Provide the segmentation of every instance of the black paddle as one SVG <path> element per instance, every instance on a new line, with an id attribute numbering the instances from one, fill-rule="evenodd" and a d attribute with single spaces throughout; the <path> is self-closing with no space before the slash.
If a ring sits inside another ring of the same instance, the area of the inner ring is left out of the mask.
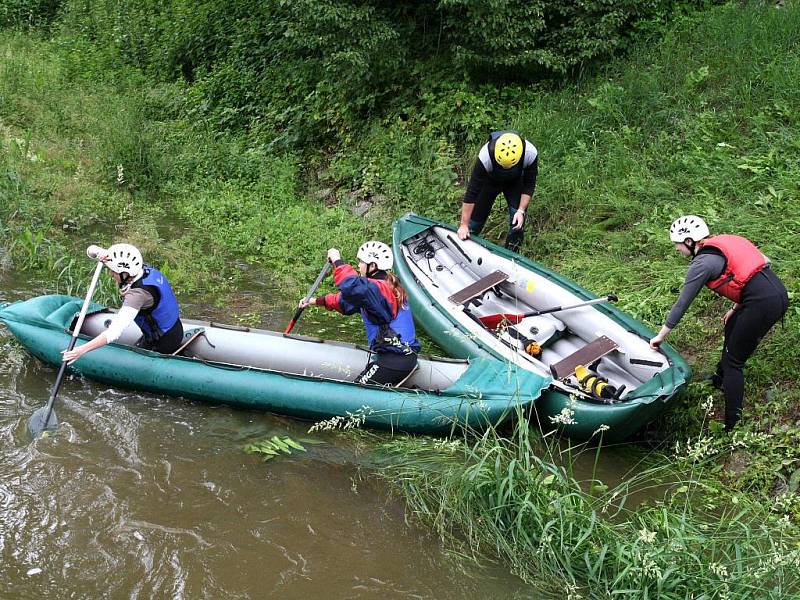
<path id="1" fill-rule="evenodd" d="M 614 302 L 618 300 L 617 296 L 610 294 L 604 297 L 599 298 L 568 306 L 559 306 L 546 309 L 528 312 L 523 314 L 501 313 L 483 316 L 478 318 L 481 323 L 486 327 L 490 329 L 496 329 L 501 323 L 506 322 L 513 324 L 517 324 L 526 317 L 536 316 L 558 312 L 605 302 Z"/>
<path id="2" fill-rule="evenodd" d="M 56 428 L 58 424 L 57 416 L 54 410 L 54 403 L 66 370 L 67 363 L 62 361 L 56 380 L 51 390 L 49 400 L 47 404 L 33 413 L 28 422 L 28 431 L 32 437 L 37 437 L 45 430 L 51 430 Z M 103 266 L 103 262 L 98 262 L 86 296 L 79 314 L 78 320 L 73 332 L 67 351 L 72 350 L 75 345 Z"/>
<path id="3" fill-rule="evenodd" d="M 307 302 L 313 295 L 327 274 L 331 266 L 331 262 L 326 261 L 325 265 L 310 288 L 304 299 Z M 303 311 L 305 307 L 299 307 L 294 314 L 288 325 L 284 332 L 284 335 L 290 333 Z"/>

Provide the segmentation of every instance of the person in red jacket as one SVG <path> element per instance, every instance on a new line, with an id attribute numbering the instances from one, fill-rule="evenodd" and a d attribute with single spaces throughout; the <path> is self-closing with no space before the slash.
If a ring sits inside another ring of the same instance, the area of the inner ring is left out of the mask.
<path id="1" fill-rule="evenodd" d="M 675 220 L 670 229 L 670 237 L 677 250 L 691 261 L 682 290 L 659 332 L 649 343 L 656 350 L 681 318 L 703 286 L 732 301 L 735 305 L 723 315 L 724 339 L 722 355 L 711 381 L 719 389 L 723 390 L 726 402 L 725 429 L 730 432 L 740 418 L 744 392 L 743 366 L 756 349 L 759 343 L 776 322 L 782 319 L 788 308 L 788 294 L 782 282 L 772 270 L 769 261 L 752 242 L 741 236 L 725 234 L 711 237 L 707 225 L 700 217 L 689 215 Z"/>
<path id="2" fill-rule="evenodd" d="M 332 248 L 328 250 L 328 258 L 334 266 L 334 283 L 340 292 L 299 302 L 299 307 L 303 308 L 309 305 L 317 305 L 349 315 L 359 312 L 364 323 L 370 349 L 373 354 L 365 369 L 356 379 L 356 383 L 392 385 L 402 382 L 416 367 L 418 353 L 421 347 L 416 337 L 414 322 L 405 291 L 397 278 L 391 271 L 393 260 L 391 248 L 382 242 L 369 241 L 362 244 L 357 253 L 358 271 L 342 260 L 339 250 Z"/>

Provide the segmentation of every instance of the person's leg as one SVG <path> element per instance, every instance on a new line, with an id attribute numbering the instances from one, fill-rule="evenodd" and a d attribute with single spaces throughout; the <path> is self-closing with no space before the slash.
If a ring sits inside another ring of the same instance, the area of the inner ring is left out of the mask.
<path id="1" fill-rule="evenodd" d="M 514 252 L 517 252 L 524 239 L 524 229 L 526 224 L 525 221 L 520 229 L 513 229 L 513 219 L 516 211 L 519 207 L 522 190 L 522 180 L 521 180 L 503 189 L 503 193 L 507 202 L 509 217 L 509 228 L 505 244 L 506 248 Z"/>
<path id="2" fill-rule="evenodd" d="M 468 223 L 469 232 L 476 235 L 480 234 L 488 218 L 495 200 L 501 189 L 490 183 L 486 183 L 480 190 L 476 199 L 471 217 Z"/>
<path id="3" fill-rule="evenodd" d="M 403 381 L 410 372 L 416 367 L 417 361 L 417 354 L 404 355 L 389 353 L 374 355 L 374 360 L 370 361 L 362 373 L 358 375 L 355 382 L 361 385 L 367 384 L 388 385 L 393 385 Z"/>
<path id="4" fill-rule="evenodd" d="M 723 390 L 726 404 L 725 417 L 725 427 L 728 432 L 734 427 L 740 416 L 743 400 L 744 385 L 743 368 L 745 359 L 754 351 L 755 347 L 751 348 L 749 354 L 743 357 L 743 349 L 738 347 L 738 359 L 731 359 L 730 349 L 733 341 L 734 347 L 742 343 L 738 338 L 744 339 L 743 335 L 733 335 L 737 330 L 737 324 L 740 318 L 744 313 L 744 309 L 734 313 L 725 325 L 725 332 L 721 357 L 718 363 L 715 375 L 712 379 L 712 384 L 719 384 L 719 389 Z"/>
<path id="5" fill-rule="evenodd" d="M 171 354 L 180 347 L 183 340 L 183 335 L 184 333 L 181 321 L 179 319 L 173 327 L 168 330 L 154 345 L 152 349 L 157 352 L 164 354 Z"/>
<path id="6" fill-rule="evenodd" d="M 755 351 L 760 341 L 780 318 L 783 312 L 780 299 L 776 299 L 744 306 L 731 317 L 726 325 L 725 339 L 719 369 L 722 375 L 722 387 L 726 401 L 725 422 L 725 431 L 730 431 L 740 419 L 744 393 L 744 380 L 743 369 L 746 362 Z"/>
<path id="7" fill-rule="evenodd" d="M 724 330 L 723 349 L 715 370 L 714 374 L 708 376 L 708 380 L 711 382 L 712 386 L 719 390 L 722 390 L 724 371 L 723 363 L 725 356 L 729 338 L 735 324 L 739 316 L 739 312 L 735 312 L 725 325 Z"/>

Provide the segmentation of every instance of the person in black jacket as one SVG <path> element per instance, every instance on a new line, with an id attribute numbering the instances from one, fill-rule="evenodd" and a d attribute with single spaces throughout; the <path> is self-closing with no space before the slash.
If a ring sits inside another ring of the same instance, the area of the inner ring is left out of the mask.
<path id="1" fill-rule="evenodd" d="M 534 193 L 538 169 L 538 153 L 536 147 L 530 142 L 522 138 L 516 131 L 494 131 L 480 150 L 472 172 L 462 204 L 461 217 L 458 233 L 460 239 L 465 240 L 472 234 L 479 234 L 485 225 L 496 197 L 502 192 L 507 201 L 509 214 L 509 229 L 505 247 L 516 252 L 523 241 L 527 207 Z"/>
<path id="2" fill-rule="evenodd" d="M 771 268 L 769 261 L 751 241 L 741 236 L 726 234 L 711 236 L 706 222 L 695 214 L 675 219 L 670 229 L 670 238 L 678 252 L 691 260 L 681 292 L 657 335 L 650 340 L 652 349 L 658 349 L 672 329 L 676 327 L 695 297 L 704 286 L 733 302 L 733 306 L 723 315 L 724 339 L 722 354 L 715 373 L 710 378 L 713 385 L 723 391 L 726 400 L 725 431 L 731 431 L 740 418 L 744 394 L 744 366 L 763 338 L 775 324 L 784 317 L 788 307 L 788 295 L 785 286 Z"/>

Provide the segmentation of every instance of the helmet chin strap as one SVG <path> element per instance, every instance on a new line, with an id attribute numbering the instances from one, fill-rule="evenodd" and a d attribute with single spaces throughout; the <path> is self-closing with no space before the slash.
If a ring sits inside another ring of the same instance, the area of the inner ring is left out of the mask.
<path id="1" fill-rule="evenodd" d="M 683 243 L 685 247 L 687 247 L 690 251 L 692 257 L 696 256 L 697 247 L 697 243 L 692 239 L 690 238 L 686 238 Z"/>
<path id="2" fill-rule="evenodd" d="M 119 273 L 120 277 L 120 281 L 119 286 L 121 293 L 127 293 L 130 289 L 131 285 L 141 278 L 142 274 L 141 272 L 138 276 L 132 278 L 128 272 Z"/>

